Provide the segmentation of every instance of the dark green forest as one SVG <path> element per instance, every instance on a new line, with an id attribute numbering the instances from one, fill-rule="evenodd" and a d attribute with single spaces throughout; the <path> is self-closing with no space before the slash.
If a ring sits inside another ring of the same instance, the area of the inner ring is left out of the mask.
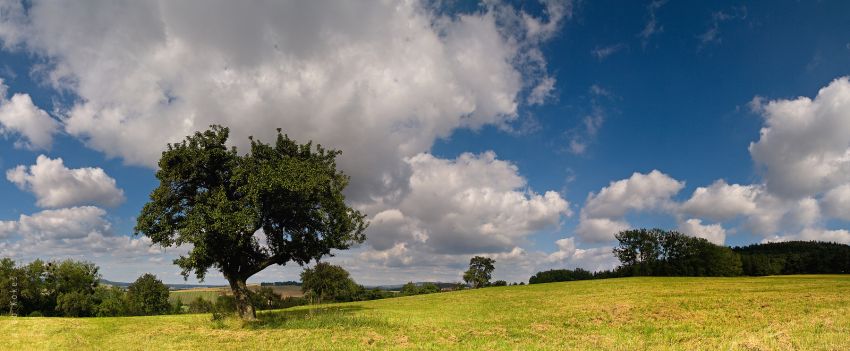
<path id="1" fill-rule="evenodd" d="M 850 274 L 850 245 L 827 242 L 805 241 L 792 241 L 788 242 L 765 243 L 733 248 L 732 250 L 741 257 L 744 275 L 757 276 L 787 274 Z"/>
<path id="2" fill-rule="evenodd" d="M 558 269 L 539 272 L 528 279 L 530 284 L 567 281 L 636 276 L 753 276 L 799 274 L 850 274 L 850 245 L 826 242 L 808 241 L 797 241 L 755 244 L 742 247 L 730 247 L 713 244 L 705 239 L 688 236 L 679 232 L 657 229 L 634 229 L 615 234 L 619 244 L 612 251 L 621 263 L 615 270 L 592 272 L 579 268 L 574 270 Z"/>

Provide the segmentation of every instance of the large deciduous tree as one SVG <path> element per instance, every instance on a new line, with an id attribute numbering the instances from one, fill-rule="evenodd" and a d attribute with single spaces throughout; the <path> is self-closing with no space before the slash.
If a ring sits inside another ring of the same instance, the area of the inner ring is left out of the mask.
<path id="1" fill-rule="evenodd" d="M 494 267 L 495 260 L 491 258 L 479 256 L 475 256 L 470 261 L 469 269 L 464 273 L 463 278 L 466 283 L 471 285 L 475 288 L 480 288 L 485 286 L 489 283 Z"/>
<path id="2" fill-rule="evenodd" d="M 191 251 L 175 260 L 186 279 L 192 272 L 202 281 L 210 268 L 218 269 L 228 281 L 236 301 L 237 311 L 244 320 L 257 319 L 250 301 L 245 280 L 269 266 L 293 262 L 302 265 L 330 254 L 332 249 L 346 249 L 365 240 L 364 232 L 368 224 L 364 215 L 346 205 L 343 190 L 348 183 L 348 177 L 336 169 L 335 159 L 341 152 L 307 144 L 299 144 L 279 131 L 275 143 L 269 144 L 251 139 L 250 151 L 243 155 L 226 146 L 229 130 L 221 126 L 212 126 L 210 130 L 195 133 L 180 143 L 168 145 L 161 158 L 156 176 L 160 183 L 139 216 L 135 232 L 150 237 L 153 243 L 166 247 L 189 244 Z"/>

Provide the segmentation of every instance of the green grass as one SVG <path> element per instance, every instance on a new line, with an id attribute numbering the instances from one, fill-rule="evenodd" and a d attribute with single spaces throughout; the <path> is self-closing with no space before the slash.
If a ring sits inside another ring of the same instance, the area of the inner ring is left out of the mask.
<path id="1" fill-rule="evenodd" d="M 582 350 L 693 350 L 850 350 L 850 276 L 793 276 L 750 278 L 633 278 L 505 287 L 397 298 L 366 302 L 327 305 L 317 308 L 301 307 L 261 313 L 259 322 L 246 325 L 232 318 L 216 324 L 206 315 L 73 319 L 69 318 L 0 318 L 0 349 L 26 349 L 63 350 L 98 349 L 224 350 L 411 349 Z"/>

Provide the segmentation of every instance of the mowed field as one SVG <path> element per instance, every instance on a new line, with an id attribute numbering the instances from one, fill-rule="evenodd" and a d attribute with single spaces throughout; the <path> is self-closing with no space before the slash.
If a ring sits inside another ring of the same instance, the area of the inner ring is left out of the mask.
<path id="1" fill-rule="evenodd" d="M 207 300 L 213 302 L 221 295 L 228 295 L 232 293 L 229 287 L 212 287 L 208 288 L 198 288 L 178 290 L 171 291 L 169 295 L 169 300 L 172 304 L 176 302 L 178 297 L 185 305 L 199 297 Z M 303 296 L 300 286 L 268 286 L 271 288 L 279 295 L 283 297 L 298 297 Z M 249 285 L 249 289 L 256 290 L 261 287 L 258 285 Z"/>
<path id="2" fill-rule="evenodd" d="M 144 317 L 99 318 L 0 318 L 0 349 L 81 350 L 220 350 L 323 350 L 445 349 L 460 350 L 482 349 L 509 350 L 694 350 L 850 350 L 850 276 L 827 276 L 787 276 L 747 278 L 629 278 L 491 288 L 312 307 L 304 306 L 260 313 L 260 322 L 245 324 L 233 319 L 213 323 L 208 314 Z"/>

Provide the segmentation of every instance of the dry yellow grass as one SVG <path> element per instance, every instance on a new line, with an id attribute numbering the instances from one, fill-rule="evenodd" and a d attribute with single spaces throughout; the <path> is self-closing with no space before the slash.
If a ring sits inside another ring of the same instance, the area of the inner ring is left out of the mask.
<path id="1" fill-rule="evenodd" d="M 218 323 L 211 322 L 209 315 L 71 319 L 67 318 L 0 318 L 1 349 L 30 350 L 213 350 L 273 350 L 427 349 L 565 350 L 850 350 L 850 275 L 747 278 L 631 278 L 494 288 L 322 306 L 318 308 L 301 307 L 261 313 L 261 322 L 245 325 L 233 319 Z"/>

